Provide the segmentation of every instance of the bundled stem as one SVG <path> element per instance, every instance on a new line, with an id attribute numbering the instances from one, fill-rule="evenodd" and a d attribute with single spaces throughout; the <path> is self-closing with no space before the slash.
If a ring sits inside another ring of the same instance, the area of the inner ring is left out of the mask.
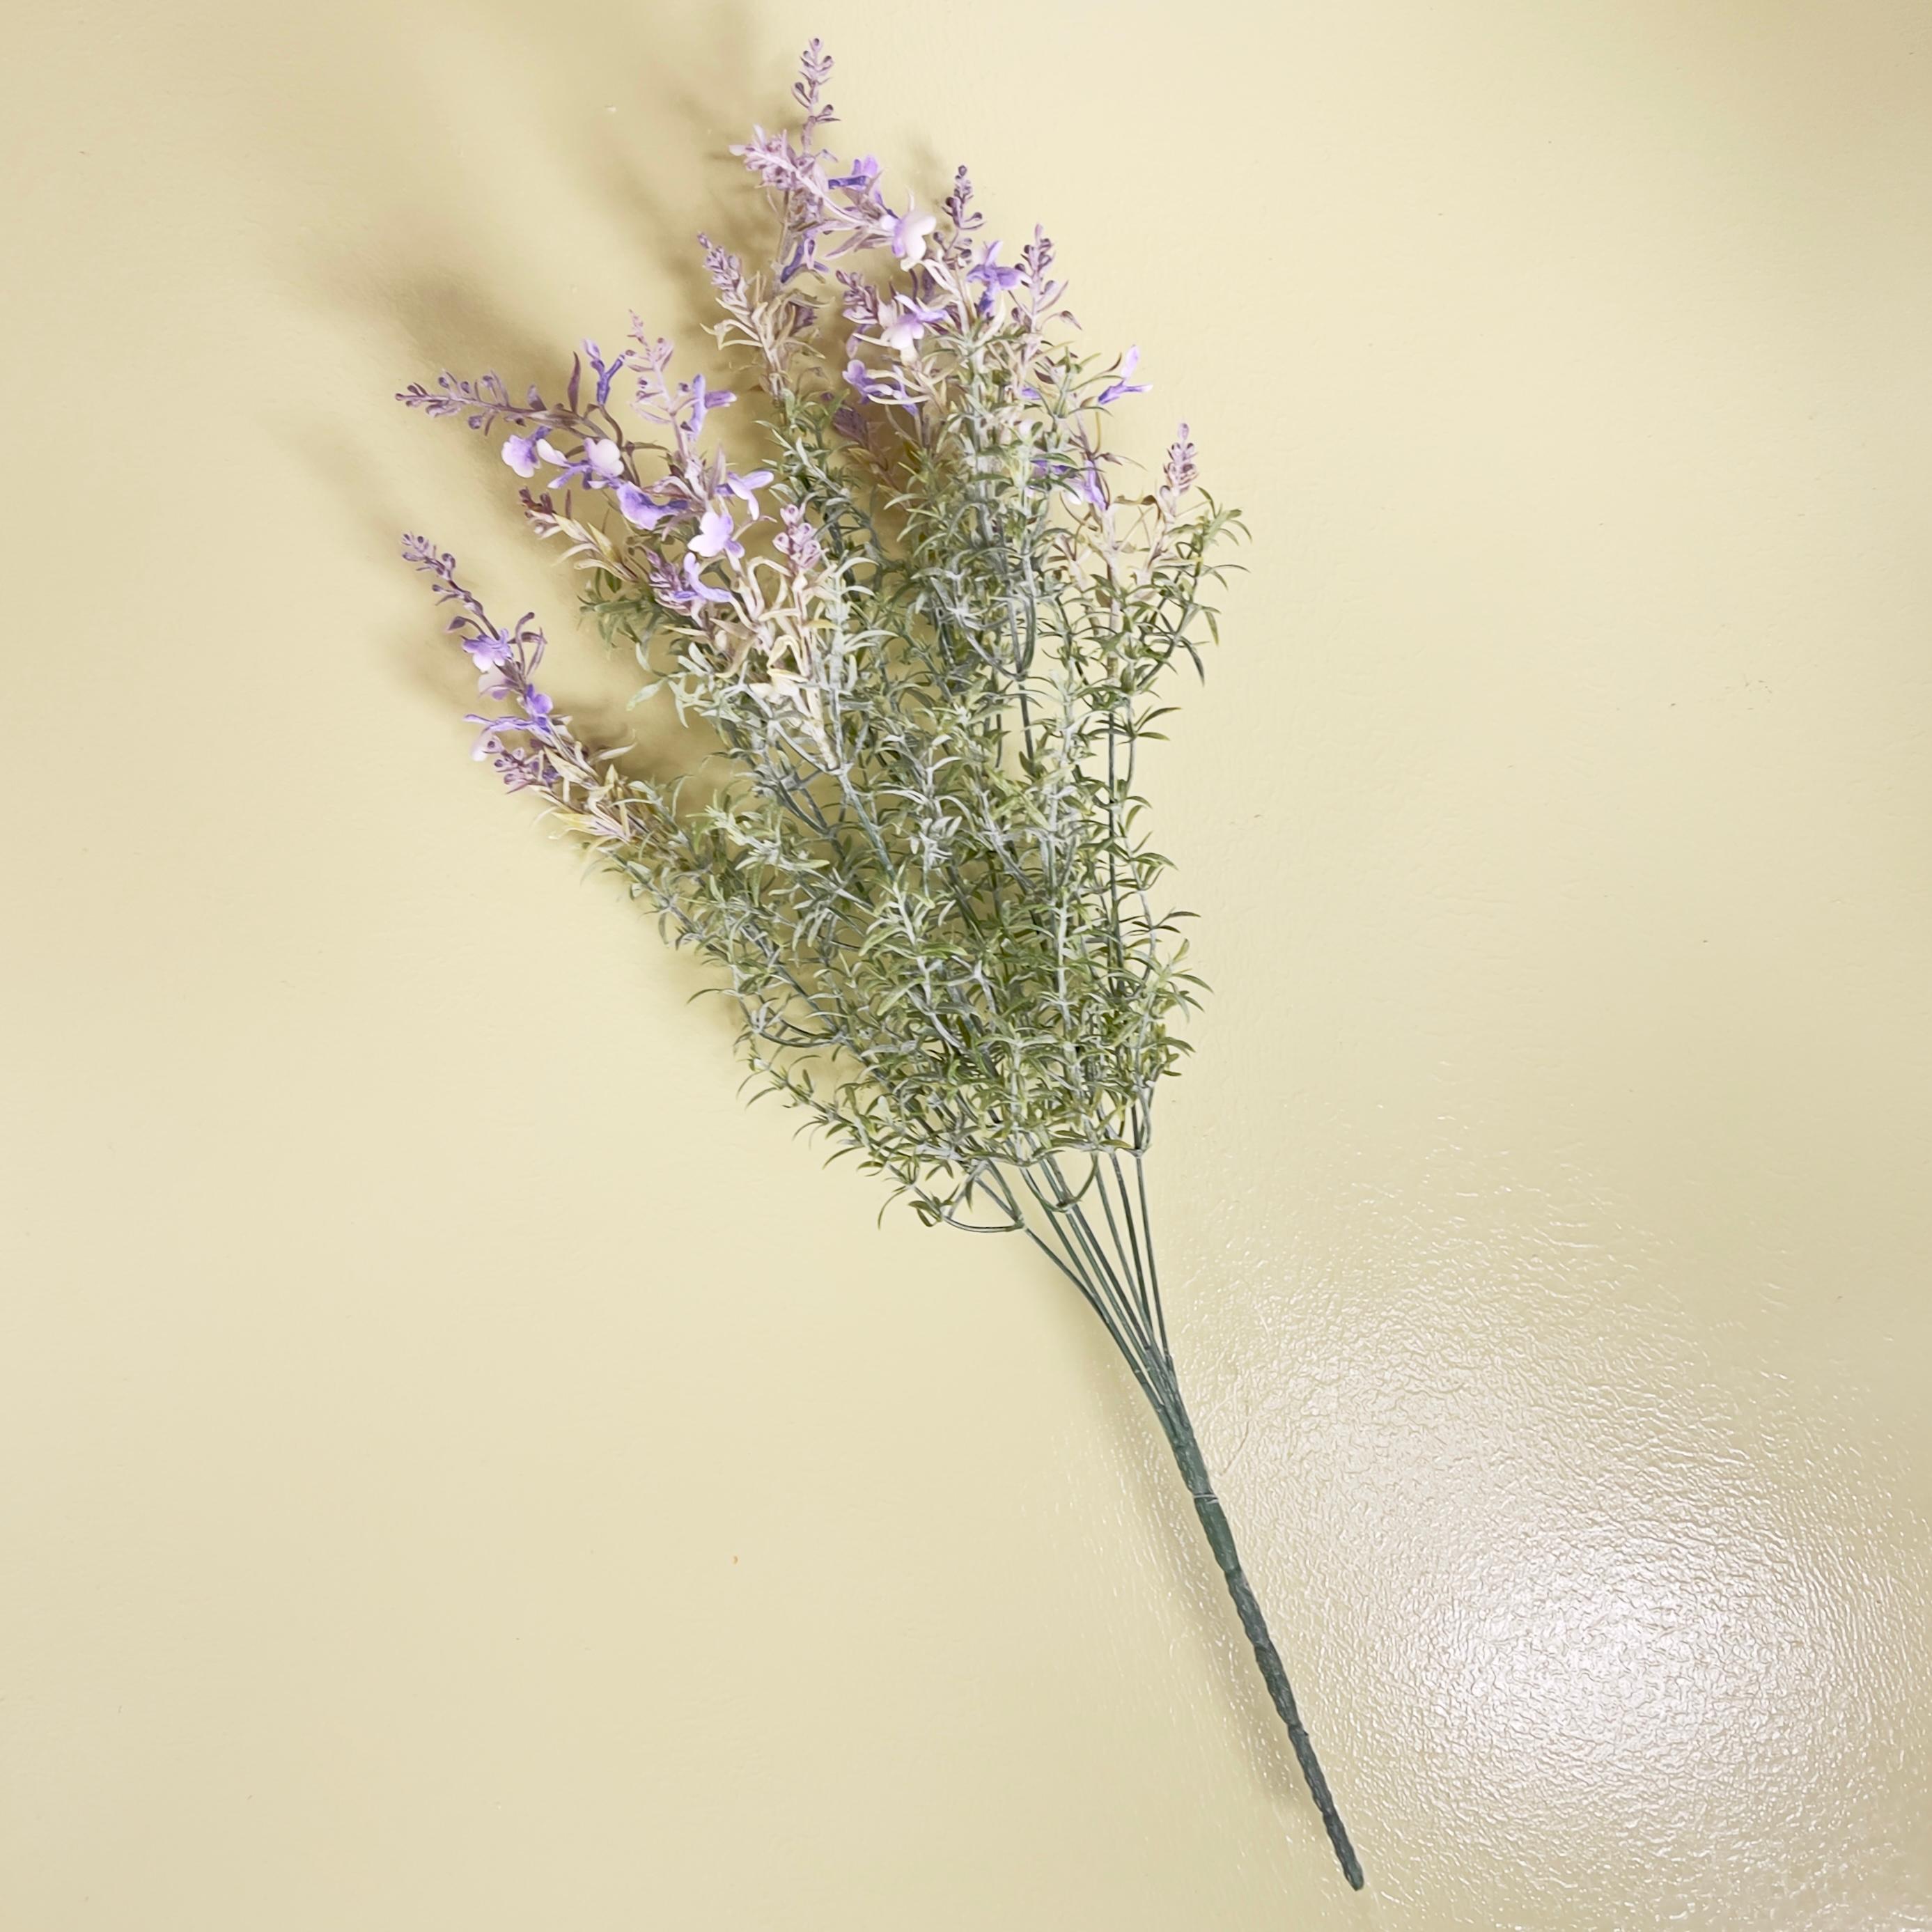
<path id="1" fill-rule="evenodd" d="M 1067 1160 L 1057 1155 L 982 1178 L 980 1184 L 1010 1220 L 1078 1289 L 1118 1348 L 1160 1422 L 1340 1864 L 1351 1887 L 1361 1889 L 1363 1870 L 1303 1720 L 1286 1668 L 1242 1560 L 1186 1403 L 1167 1336 L 1150 1219 L 1142 1153 L 1096 1156 L 1078 1187 L 1070 1184 Z"/>

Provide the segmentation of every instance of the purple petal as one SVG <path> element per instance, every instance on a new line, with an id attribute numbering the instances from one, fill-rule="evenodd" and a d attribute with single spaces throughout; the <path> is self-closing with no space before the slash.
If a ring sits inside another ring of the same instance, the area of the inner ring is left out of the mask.
<path id="1" fill-rule="evenodd" d="M 732 546 L 735 526 L 730 509 L 721 506 L 707 510 L 700 519 L 698 534 L 690 541 L 690 550 L 700 557 L 714 557 Z"/>
<path id="2" fill-rule="evenodd" d="M 620 513 L 634 526 L 647 530 L 653 530 L 673 513 L 668 507 L 656 502 L 633 483 L 626 482 L 620 484 L 614 495 Z"/>

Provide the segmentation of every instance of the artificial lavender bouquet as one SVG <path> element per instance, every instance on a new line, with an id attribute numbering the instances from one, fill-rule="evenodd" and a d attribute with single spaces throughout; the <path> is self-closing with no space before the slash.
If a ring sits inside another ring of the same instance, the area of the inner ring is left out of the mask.
<path id="1" fill-rule="evenodd" d="M 734 149 L 767 192 L 778 228 L 770 264 L 756 268 L 700 237 L 722 318 L 712 331 L 758 412 L 756 459 L 724 454 L 710 419 L 739 394 L 674 372 L 672 346 L 638 324 L 616 353 L 585 342 L 561 400 L 446 374 L 399 400 L 498 437 L 530 526 L 578 568 L 580 601 L 607 640 L 628 648 L 700 751 L 680 772 L 642 773 L 574 731 L 536 682 L 544 640 L 532 616 L 496 623 L 445 553 L 412 536 L 404 554 L 429 578 L 482 691 L 476 748 L 513 790 L 526 790 L 710 964 L 742 1018 L 740 1043 L 755 1082 L 805 1109 L 832 1146 L 884 1177 L 926 1221 L 1021 1235 L 1071 1282 L 1106 1330 L 1160 1420 L 1348 1882 L 1363 1878 L 1210 1478 L 1180 1388 L 1162 1310 L 1144 1170 L 1156 1092 L 1185 1050 L 1172 1025 L 1197 994 L 1172 913 L 1154 896 L 1167 863 L 1143 839 L 1136 753 L 1161 719 L 1166 675 L 1214 632 L 1214 552 L 1237 520 L 1202 489 L 1184 424 L 1150 493 L 1129 494 L 1104 436 L 1110 407 L 1139 392 L 1134 350 L 1105 362 L 1084 352 L 1043 232 L 1013 252 L 983 236 L 964 168 L 934 213 L 886 198 L 878 162 L 826 152 L 828 58 L 814 40 L 794 91 L 802 124 Z"/>

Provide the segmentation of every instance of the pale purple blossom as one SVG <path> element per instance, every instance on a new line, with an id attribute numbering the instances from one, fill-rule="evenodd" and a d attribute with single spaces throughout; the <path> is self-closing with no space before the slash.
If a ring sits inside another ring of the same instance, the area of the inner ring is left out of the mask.
<path id="1" fill-rule="evenodd" d="M 998 260 L 1002 244 L 998 239 L 985 243 L 979 260 L 970 272 L 969 279 L 982 284 L 989 292 L 993 290 L 1007 290 L 1018 285 L 1022 279 L 1022 272 L 1018 267 L 1001 265 Z"/>
<path id="2" fill-rule="evenodd" d="M 1072 508 L 1084 503 L 1102 512 L 1109 508 L 1112 501 L 1101 466 L 1120 459 L 1095 446 L 1082 431 L 1076 440 L 1078 461 L 1073 463 L 1051 463 L 1036 458 L 1034 466 L 1036 475 L 1058 481 Z"/>
<path id="3" fill-rule="evenodd" d="M 695 375 L 690 382 L 680 385 L 680 393 L 687 399 L 685 406 L 689 410 L 688 427 L 693 436 L 700 431 L 708 412 L 729 406 L 737 400 L 734 392 L 710 389 L 702 372 Z"/>
<path id="4" fill-rule="evenodd" d="M 589 362 L 597 379 L 595 394 L 595 406 L 601 410 L 605 407 L 616 376 L 630 363 L 629 351 L 621 352 L 614 359 L 606 362 L 598 343 L 586 338 L 580 346 L 583 356 Z M 572 399 L 574 404 L 576 382 L 573 377 Z"/>
<path id="5" fill-rule="evenodd" d="M 919 213 L 915 208 L 909 206 L 905 212 L 891 219 L 889 232 L 890 248 L 902 268 L 911 268 L 924 259 L 928 251 L 928 242 L 938 226 L 937 217 Z"/>
<path id="6" fill-rule="evenodd" d="M 743 546 L 735 539 L 734 518 L 728 506 L 715 504 L 701 515 L 698 532 L 692 538 L 688 548 L 694 556 L 707 559 L 723 555 L 735 561 L 743 556 Z"/>
<path id="7" fill-rule="evenodd" d="M 830 189 L 868 193 L 873 188 L 880 173 L 880 164 L 875 158 L 869 154 L 854 158 L 845 174 L 830 178 L 826 184 Z"/>
<path id="8" fill-rule="evenodd" d="M 514 639 L 499 632 L 485 629 L 459 637 L 459 643 L 480 670 L 492 670 L 509 662 L 514 655 Z"/>
<path id="9" fill-rule="evenodd" d="M 942 308 L 903 297 L 880 309 L 880 338 L 883 343 L 908 360 L 915 353 L 915 345 L 928 328 L 945 320 L 946 311 Z"/>
<path id="10" fill-rule="evenodd" d="M 1018 285 L 1024 278 L 1020 268 L 1001 264 L 998 260 L 1001 244 L 997 239 L 984 244 L 979 259 L 970 271 L 968 279 L 982 285 L 975 306 L 981 318 L 991 320 L 997 312 L 1000 296 Z"/>
<path id="11" fill-rule="evenodd" d="M 1134 382 L 1129 380 L 1137 368 L 1140 354 L 1137 346 L 1130 346 L 1122 360 L 1118 376 L 1102 389 L 1095 399 L 1095 407 L 1105 407 L 1125 395 L 1148 392 L 1150 386 Z"/>
<path id="12" fill-rule="evenodd" d="M 456 607 L 449 628 L 478 671 L 482 694 L 499 704 L 514 708 L 494 715 L 467 714 L 467 721 L 480 727 L 474 756 L 491 760 L 512 790 L 548 782 L 550 773 L 540 748 L 553 742 L 562 725 L 548 696 L 535 686 L 532 678 L 545 650 L 543 634 L 529 614 L 506 630 L 492 625 L 482 604 L 458 579 L 454 556 L 437 550 L 424 538 L 412 534 L 404 539 L 404 556 L 434 580 L 438 602 Z M 536 748 L 506 744 L 506 734 L 534 740 Z"/>
<path id="13" fill-rule="evenodd" d="M 503 443 L 501 452 L 502 460 L 518 475 L 527 478 L 534 476 L 537 465 L 536 444 L 539 438 L 534 434 L 510 436 Z"/>
<path id="14" fill-rule="evenodd" d="M 848 363 L 844 371 L 846 380 L 864 400 L 912 408 L 916 406 L 899 380 L 869 370 L 863 362 L 855 358 Z"/>
<path id="15" fill-rule="evenodd" d="M 608 438 L 593 436 L 586 439 L 580 455 L 573 460 L 562 455 L 548 440 L 540 440 L 535 445 L 535 453 L 547 462 L 559 466 L 559 473 L 553 480 L 554 486 L 566 486 L 578 480 L 592 490 L 605 488 L 624 477 L 624 459 L 617 443 Z"/>
<path id="16" fill-rule="evenodd" d="M 762 468 L 745 476 L 728 472 L 722 480 L 722 490 L 740 500 L 748 507 L 748 521 L 756 521 L 759 517 L 759 505 L 754 491 L 766 487 L 773 481 L 773 472 Z"/>
<path id="17" fill-rule="evenodd" d="M 481 695 L 500 703 L 514 698 L 518 685 L 514 671 L 505 664 L 482 663 L 478 668 L 478 686 Z"/>
<path id="18" fill-rule="evenodd" d="M 622 515 L 634 526 L 647 531 L 653 530 L 676 513 L 672 506 L 661 502 L 634 484 L 626 482 L 619 484 L 615 493 L 615 501 Z"/>

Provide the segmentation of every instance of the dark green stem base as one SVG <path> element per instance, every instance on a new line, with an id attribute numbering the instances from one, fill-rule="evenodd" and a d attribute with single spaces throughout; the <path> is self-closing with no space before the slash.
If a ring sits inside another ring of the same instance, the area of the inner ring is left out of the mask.
<path id="1" fill-rule="evenodd" d="M 1101 1322 L 1161 1423 L 1270 1694 L 1346 1878 L 1358 1891 L 1364 1888 L 1364 1873 L 1300 1716 L 1282 1662 L 1244 1566 L 1180 1391 L 1162 1310 L 1142 1154 L 1144 1120 L 1136 1150 L 1083 1156 L 1087 1172 L 1070 1176 L 1060 1156 L 1052 1155 L 983 1174 L 979 1183 L 1007 1216 L 1006 1228 L 1023 1231 L 1058 1270 L 1076 1286 Z"/>
<path id="2" fill-rule="evenodd" d="M 1244 1570 L 1224 1508 L 1213 1486 L 1190 1418 L 1177 1391 L 1167 1404 L 1156 1406 L 1212 1551 L 1220 1567 L 1274 1704 L 1282 1720 L 1343 1873 L 1351 1886 L 1359 1891 L 1364 1884 L 1364 1873 L 1298 1708 L 1293 1692 L 1255 1592 Z"/>

